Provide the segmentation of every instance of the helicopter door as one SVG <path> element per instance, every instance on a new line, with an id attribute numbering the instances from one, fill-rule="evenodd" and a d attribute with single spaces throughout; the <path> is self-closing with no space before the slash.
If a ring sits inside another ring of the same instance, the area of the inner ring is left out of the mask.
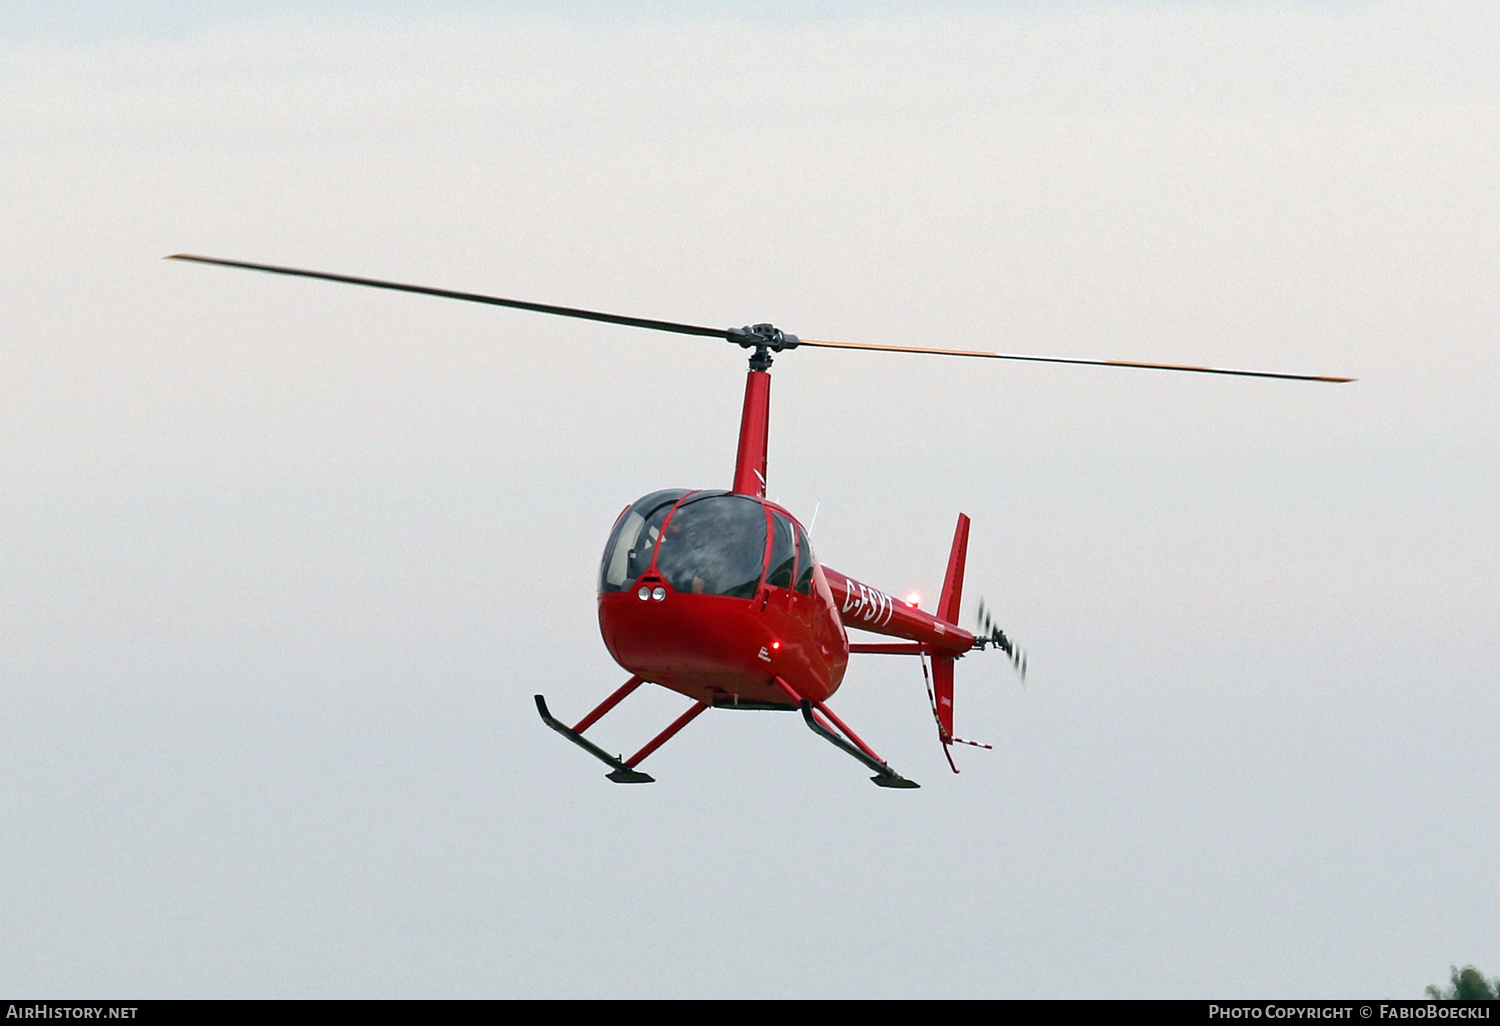
<path id="1" fill-rule="evenodd" d="M 814 598 L 814 575 L 816 565 L 808 539 L 801 526 L 794 523 L 796 559 L 794 584 L 790 593 L 790 610 L 792 618 L 805 627 L 810 629 L 814 627 L 816 605 Z"/>
<path id="2" fill-rule="evenodd" d="M 771 548 L 766 578 L 768 589 L 766 608 L 784 616 L 791 615 L 793 611 L 793 589 L 796 571 L 796 553 L 793 523 L 782 514 L 770 509 L 771 531 Z"/>
<path id="3" fill-rule="evenodd" d="M 796 525 L 797 575 L 795 590 L 800 596 L 811 596 L 815 565 L 810 544 L 802 528 Z"/>
<path id="4" fill-rule="evenodd" d="M 789 590 L 793 585 L 796 560 L 793 527 L 790 521 L 780 513 L 772 511 L 772 547 L 766 579 L 767 586 Z"/>

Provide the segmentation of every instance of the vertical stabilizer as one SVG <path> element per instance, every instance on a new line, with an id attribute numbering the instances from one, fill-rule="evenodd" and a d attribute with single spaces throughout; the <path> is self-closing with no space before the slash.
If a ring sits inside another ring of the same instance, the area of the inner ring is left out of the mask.
<path id="1" fill-rule="evenodd" d="M 933 693 L 932 698 L 941 741 L 946 746 L 953 742 L 954 657 L 935 654 L 932 658 Z"/>
<path id="2" fill-rule="evenodd" d="M 950 746 L 961 739 L 954 737 L 954 678 L 955 656 L 945 652 L 931 651 L 931 701 L 945 755 L 954 773 L 959 771 L 951 756 Z M 947 624 L 956 626 L 959 622 L 970 524 L 970 518 L 960 512 L 958 517 L 942 590 L 937 609 L 937 618 Z"/>
<path id="3" fill-rule="evenodd" d="M 961 513 L 958 518 L 943 586 L 937 609 L 937 617 L 949 624 L 958 625 L 970 524 L 970 518 Z"/>

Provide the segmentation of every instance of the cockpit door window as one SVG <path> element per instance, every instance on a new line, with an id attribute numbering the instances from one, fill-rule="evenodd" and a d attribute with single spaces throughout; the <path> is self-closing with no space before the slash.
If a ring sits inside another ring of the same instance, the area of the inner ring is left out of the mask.
<path id="1" fill-rule="evenodd" d="M 766 582 L 769 586 L 784 588 L 792 588 L 795 564 L 795 550 L 792 523 L 784 516 L 772 509 L 772 521 L 773 529 L 772 546 Z"/>
<path id="2" fill-rule="evenodd" d="M 802 528 L 799 524 L 796 528 L 797 567 L 797 578 L 795 590 L 801 595 L 811 595 L 815 563 L 809 541 Z"/>

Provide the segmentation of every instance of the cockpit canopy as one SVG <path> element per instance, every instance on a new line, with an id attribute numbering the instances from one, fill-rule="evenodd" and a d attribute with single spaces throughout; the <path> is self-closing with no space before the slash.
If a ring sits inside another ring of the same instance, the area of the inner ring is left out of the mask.
<path id="1" fill-rule="evenodd" d="M 600 592 L 628 590 L 654 563 L 657 572 L 678 593 L 752 598 L 763 580 L 772 587 L 793 587 L 802 594 L 810 594 L 814 563 L 811 548 L 800 526 L 754 497 L 720 491 L 670 489 L 652 493 L 635 502 L 620 519 L 607 544 L 601 568 Z"/>

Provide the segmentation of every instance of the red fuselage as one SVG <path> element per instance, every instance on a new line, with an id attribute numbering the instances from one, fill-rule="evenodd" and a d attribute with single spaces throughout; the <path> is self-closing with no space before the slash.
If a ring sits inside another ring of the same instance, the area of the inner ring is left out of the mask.
<path id="1" fill-rule="evenodd" d="M 613 658 L 634 677 L 663 685 L 712 707 L 795 708 L 777 677 L 797 694 L 815 702 L 825 701 L 842 684 L 850 651 L 846 625 L 923 644 L 931 651 L 960 654 L 973 646 L 975 636 L 818 563 L 802 525 L 783 507 L 764 499 L 771 376 L 753 363 L 746 384 L 733 488 L 727 491 L 671 489 L 644 495 L 618 517 L 601 564 L 598 610 L 602 637 Z"/>
<path id="2" fill-rule="evenodd" d="M 959 653 L 972 647 L 974 636 L 817 562 L 802 527 L 784 508 L 756 496 L 704 491 L 655 493 L 622 512 L 605 553 L 598 607 L 602 637 L 613 658 L 632 674 L 716 707 L 793 708 L 774 678 L 780 676 L 801 696 L 825 702 L 841 685 L 850 655 L 846 625 Z M 764 518 L 764 531 L 756 534 L 728 527 L 705 544 L 676 529 L 676 517 L 691 518 L 696 504 L 740 502 L 752 521 L 757 513 Z M 721 565 L 724 556 L 716 548 L 735 544 L 760 546 L 753 580 L 737 581 L 737 594 L 705 594 L 695 567 Z M 692 564 L 684 569 L 683 547 L 698 545 Z M 655 537 L 647 537 L 653 523 L 659 525 Z"/>
<path id="3" fill-rule="evenodd" d="M 629 672 L 711 705 L 786 708 L 790 703 L 771 678 L 779 675 L 805 696 L 822 701 L 840 686 L 850 653 L 830 585 L 812 557 L 804 529 L 785 509 L 757 497 L 699 491 L 685 493 L 667 514 L 656 513 L 657 537 L 648 538 L 651 495 L 621 514 L 602 570 L 599 609 L 601 632 L 612 657 Z M 761 518 L 762 523 L 707 524 L 715 533 L 707 537 L 690 536 L 677 525 L 699 509 L 715 504 L 732 505 L 747 518 Z M 609 581 L 611 556 L 628 543 L 641 549 L 637 566 Z M 713 570 L 735 555 L 721 550 L 750 546 L 756 551 L 742 553 L 747 568 L 713 581 Z M 634 538 L 622 537 L 624 522 L 639 514 L 642 528 Z M 766 572 L 772 559 L 783 565 L 789 556 L 792 565 L 779 574 Z M 696 546 L 688 567 L 680 556 L 683 545 Z"/>

